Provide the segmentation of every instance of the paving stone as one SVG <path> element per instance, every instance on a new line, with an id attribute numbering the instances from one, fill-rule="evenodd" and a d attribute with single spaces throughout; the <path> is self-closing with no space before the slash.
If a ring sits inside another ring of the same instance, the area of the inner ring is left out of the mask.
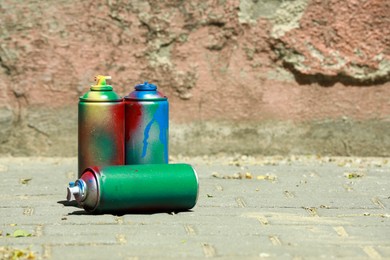
<path id="1" fill-rule="evenodd" d="M 364 158 L 270 157 L 262 158 L 221 156 L 202 158 L 182 158 L 183 162 L 194 163 L 199 176 L 200 188 L 197 205 L 193 209 L 183 212 L 160 212 L 148 214 L 108 214 L 94 215 L 86 212 L 74 203 L 65 201 L 67 183 L 76 179 L 77 158 L 0 158 L 0 247 L 7 247 L 32 250 L 38 258 L 53 259 L 112 259 L 211 258 L 237 259 L 280 258 L 310 259 L 323 258 L 390 258 L 390 164 L 385 163 L 386 158 Z M 28 237 L 18 237 L 6 236 L 21 228 L 32 235 Z"/>

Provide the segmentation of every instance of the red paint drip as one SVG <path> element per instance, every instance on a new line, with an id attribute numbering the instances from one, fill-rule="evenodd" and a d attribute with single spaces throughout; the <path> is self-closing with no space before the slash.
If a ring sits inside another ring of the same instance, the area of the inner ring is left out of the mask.
<path id="1" fill-rule="evenodd" d="M 119 165 L 124 164 L 124 142 L 123 144 L 125 126 L 124 125 L 124 115 L 125 117 L 124 105 L 122 102 L 119 106 L 115 106 L 111 107 L 111 114 L 113 118 L 113 122 L 112 131 L 114 136 L 116 136 L 115 140 L 116 144 L 115 144 L 118 150 L 116 152 L 116 163 L 114 163 Z"/>

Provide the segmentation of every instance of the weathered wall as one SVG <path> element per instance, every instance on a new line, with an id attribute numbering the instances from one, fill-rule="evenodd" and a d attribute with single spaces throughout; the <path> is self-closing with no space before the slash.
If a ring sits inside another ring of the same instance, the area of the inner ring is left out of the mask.
<path id="1" fill-rule="evenodd" d="M 113 78 L 112 85 L 122 96 L 129 92 L 135 84 L 148 80 L 158 85 L 160 90 L 169 97 L 171 106 L 171 152 L 194 154 L 230 152 L 272 154 L 305 153 L 346 155 L 390 155 L 390 145 L 390 2 L 382 0 L 311 0 L 230 0 L 186 1 L 176 0 L 90 1 L 30 1 L 2 0 L 0 6 L 0 154 L 27 155 L 31 154 L 72 156 L 76 154 L 77 108 L 78 97 L 87 90 L 95 74 L 110 74 Z"/>

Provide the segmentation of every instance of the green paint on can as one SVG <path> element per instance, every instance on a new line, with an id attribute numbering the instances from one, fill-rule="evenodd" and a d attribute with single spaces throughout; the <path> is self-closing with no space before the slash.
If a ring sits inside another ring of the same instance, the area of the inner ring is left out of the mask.
<path id="1" fill-rule="evenodd" d="M 190 209 L 194 207 L 197 201 L 198 195 L 198 178 L 196 173 L 192 166 L 187 164 L 146 164 L 142 165 L 110 166 L 87 168 L 79 179 L 75 183 L 75 185 L 68 188 L 68 201 L 74 196 L 78 203 L 87 211 L 96 213 L 113 212 L 154 211 L 182 211 Z"/>
<path id="2" fill-rule="evenodd" d="M 78 108 L 78 176 L 80 177 L 83 171 L 88 167 L 94 166 L 117 165 L 124 165 L 124 104 L 122 99 L 118 94 L 114 92 L 112 87 L 105 81 L 111 77 L 105 76 L 96 76 L 97 85 L 91 86 L 90 90 L 80 97 Z"/>

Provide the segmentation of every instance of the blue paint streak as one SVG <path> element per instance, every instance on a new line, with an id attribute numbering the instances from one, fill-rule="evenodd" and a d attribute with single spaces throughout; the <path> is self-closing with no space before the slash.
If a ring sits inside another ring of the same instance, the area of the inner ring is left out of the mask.
<path id="1" fill-rule="evenodd" d="M 167 138 L 168 122 L 168 118 L 166 118 L 165 113 L 166 112 L 164 108 L 168 109 L 167 108 L 167 103 L 163 102 L 165 103 L 160 104 L 157 109 L 152 119 L 147 125 L 144 131 L 143 148 L 142 154 L 141 157 L 143 158 L 146 156 L 146 152 L 148 147 L 148 142 L 149 134 L 151 127 L 154 122 L 157 122 L 160 131 L 159 135 L 159 139 L 162 144 L 163 144 L 164 148 L 164 161 L 168 162 L 167 145 Z"/>
<path id="2" fill-rule="evenodd" d="M 156 111 L 157 117 L 156 115 L 156 120 L 159 126 L 160 131 L 159 138 L 160 142 L 163 144 L 164 150 L 164 160 L 167 164 L 168 162 L 168 153 L 167 149 L 168 141 L 168 133 L 167 135 L 168 127 L 168 118 L 165 116 L 168 114 L 166 110 L 168 109 L 168 105 L 166 101 L 164 103 L 160 105 L 158 110 Z"/>
<path id="3" fill-rule="evenodd" d="M 149 134 L 151 126 L 155 120 L 155 115 L 152 119 L 147 125 L 144 131 L 143 148 L 142 154 L 141 157 L 144 158 L 146 154 L 148 143 L 147 141 L 149 137 Z"/>

